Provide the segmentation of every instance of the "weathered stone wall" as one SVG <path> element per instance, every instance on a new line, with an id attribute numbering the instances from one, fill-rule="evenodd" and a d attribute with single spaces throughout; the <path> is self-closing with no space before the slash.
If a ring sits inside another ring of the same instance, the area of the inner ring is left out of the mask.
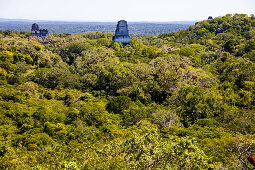
<path id="1" fill-rule="evenodd" d="M 46 29 L 40 29 L 40 37 L 42 37 L 44 39 L 47 35 L 48 34 L 48 30 Z"/>
<path id="2" fill-rule="evenodd" d="M 130 43 L 130 37 L 128 32 L 128 28 L 127 21 L 123 20 L 120 20 L 117 25 L 115 33 L 115 37 L 114 35 L 113 40 L 114 42 L 123 43 L 121 44 L 125 45 Z"/>
<path id="3" fill-rule="evenodd" d="M 39 25 L 35 23 L 33 25 L 32 23 L 31 34 L 33 36 L 39 36 L 44 39 L 47 35 L 48 34 L 48 30 L 46 29 L 39 29 Z"/>
<path id="4" fill-rule="evenodd" d="M 32 23 L 31 34 L 33 36 L 39 36 L 40 32 L 38 24 L 34 23 L 33 25 Z"/>

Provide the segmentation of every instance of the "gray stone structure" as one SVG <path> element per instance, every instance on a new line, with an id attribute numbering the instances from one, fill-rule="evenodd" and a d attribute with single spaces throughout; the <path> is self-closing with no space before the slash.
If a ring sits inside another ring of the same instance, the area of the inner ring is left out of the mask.
<path id="1" fill-rule="evenodd" d="M 48 30 L 46 29 L 40 29 L 40 37 L 44 39 L 47 35 L 48 34 Z"/>
<path id="2" fill-rule="evenodd" d="M 33 25 L 32 23 L 31 34 L 33 36 L 35 36 L 40 37 L 44 39 L 47 35 L 48 34 L 48 30 L 46 29 L 39 29 L 39 25 L 35 23 Z"/>
<path id="3" fill-rule="evenodd" d="M 33 36 L 39 36 L 40 34 L 40 32 L 38 24 L 34 23 L 33 25 L 32 23 L 31 34 Z"/>
<path id="4" fill-rule="evenodd" d="M 124 45 L 126 45 L 130 43 L 130 37 L 128 32 L 128 28 L 127 21 L 123 20 L 120 20 L 120 22 L 119 20 L 116 28 L 115 35 L 113 38 L 114 43 L 115 42 L 122 43 Z"/>

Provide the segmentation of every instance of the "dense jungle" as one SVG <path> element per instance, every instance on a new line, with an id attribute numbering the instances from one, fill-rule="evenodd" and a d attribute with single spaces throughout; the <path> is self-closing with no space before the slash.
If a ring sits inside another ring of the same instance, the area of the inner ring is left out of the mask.
<path id="1" fill-rule="evenodd" d="M 224 16 L 198 22 L 189 28 L 169 33 L 162 33 L 156 36 L 143 36 L 131 39 L 131 43 L 125 46 L 112 41 L 113 34 L 105 32 L 87 32 L 82 34 L 52 33 L 44 40 L 39 37 L 32 37 L 30 32 L 24 31 L 0 31 L 0 169 L 250 169 L 254 168 L 246 158 L 250 155 L 255 155 L 255 81 L 255 16 L 243 14 L 228 14 Z"/>

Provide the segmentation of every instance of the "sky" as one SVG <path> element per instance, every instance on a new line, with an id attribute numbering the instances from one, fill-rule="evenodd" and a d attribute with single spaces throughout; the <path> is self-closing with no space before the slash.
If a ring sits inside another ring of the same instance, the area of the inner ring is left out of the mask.
<path id="1" fill-rule="evenodd" d="M 158 22 L 177 21 L 195 21 L 207 19 L 210 16 L 216 17 L 228 14 L 240 13 L 249 15 L 255 13 L 255 0 L 125 0 L 52 0 L 0 0 L 0 18 L 19 19 L 67 21 L 117 21 L 123 19 L 130 21 L 154 21 Z"/>

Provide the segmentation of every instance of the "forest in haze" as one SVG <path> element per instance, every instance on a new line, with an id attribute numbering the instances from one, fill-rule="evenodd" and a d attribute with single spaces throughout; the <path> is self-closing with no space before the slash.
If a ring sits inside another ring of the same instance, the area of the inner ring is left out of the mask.
<path id="1" fill-rule="evenodd" d="M 35 22 L 39 24 L 41 28 L 47 28 L 50 33 L 64 33 L 75 34 L 84 33 L 92 31 L 101 32 L 106 32 L 106 33 L 110 32 L 114 33 L 116 26 L 116 22 L 64 22 L 58 21 L 54 22 L 52 21 L 48 21 L 16 20 L 5 20 L 0 18 L 0 30 L 25 31 L 31 31 L 31 25 Z M 169 23 L 165 22 L 159 23 L 161 22 L 129 22 L 129 32 L 131 37 L 150 36 L 154 36 L 158 35 L 162 33 L 176 32 L 180 30 L 189 28 L 189 26 L 194 25 L 195 22 L 187 22 L 170 22 Z"/>
<path id="2" fill-rule="evenodd" d="M 50 33 L 45 41 L 50 43 L 41 44 L 42 39 L 38 37 L 30 37 L 31 33 L 26 31 L 0 31 L 0 169 L 193 169 L 251 169 L 255 167 L 246 159 L 250 155 L 255 155 L 255 86 L 255 15 L 248 16 L 244 14 L 229 14 L 224 16 L 198 22 L 194 25 L 176 32 L 164 33 L 154 36 L 144 36 L 132 38 L 130 44 L 125 46 L 121 44 L 112 42 L 113 34 L 104 32 L 89 32 L 80 34 Z"/>

